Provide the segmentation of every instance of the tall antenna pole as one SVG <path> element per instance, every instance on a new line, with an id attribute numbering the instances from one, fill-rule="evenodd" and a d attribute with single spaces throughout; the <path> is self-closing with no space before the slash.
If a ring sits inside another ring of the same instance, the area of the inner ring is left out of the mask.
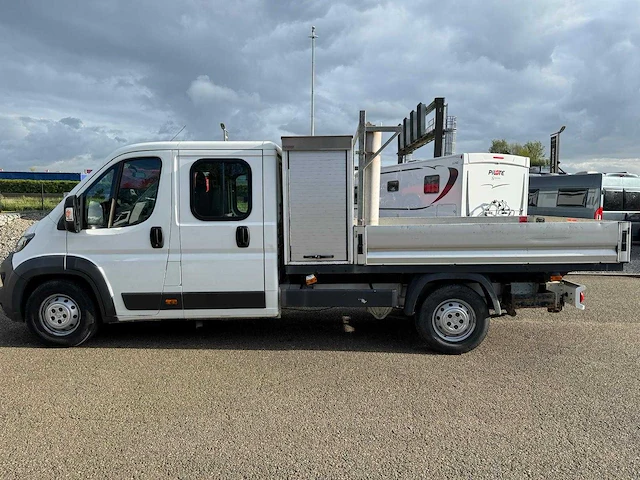
<path id="1" fill-rule="evenodd" d="M 311 84 L 311 136 L 314 136 L 315 132 L 314 119 L 314 93 L 315 71 L 315 40 L 317 37 L 315 33 L 315 26 L 312 26 L 310 38 L 312 43 L 311 49 L 312 51 L 312 61 Z"/>

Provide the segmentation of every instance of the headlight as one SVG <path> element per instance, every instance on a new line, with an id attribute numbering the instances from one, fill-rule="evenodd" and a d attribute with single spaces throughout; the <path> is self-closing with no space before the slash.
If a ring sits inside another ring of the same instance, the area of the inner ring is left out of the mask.
<path id="1" fill-rule="evenodd" d="M 32 234 L 28 234 L 24 235 L 18 240 L 15 251 L 18 252 L 25 248 L 28 243 L 34 238 L 35 234 L 31 233 Z"/>

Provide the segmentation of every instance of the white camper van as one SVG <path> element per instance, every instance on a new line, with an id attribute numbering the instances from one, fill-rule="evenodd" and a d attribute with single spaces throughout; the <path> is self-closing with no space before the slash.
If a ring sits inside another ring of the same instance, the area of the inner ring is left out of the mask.
<path id="1" fill-rule="evenodd" d="M 529 158 L 513 155 L 485 153 L 465 153 L 426 160 L 420 160 L 382 168 L 380 182 L 380 216 L 395 217 L 411 217 L 520 216 L 527 215 L 529 172 Z"/>
<path id="2" fill-rule="evenodd" d="M 633 241 L 640 242 L 640 176 L 626 172 L 610 173 L 586 172 L 580 172 L 573 174 L 534 174 L 530 176 L 528 211 L 534 215 L 541 215 L 580 218 L 590 218 L 602 220 L 631 220 Z"/>
<path id="3" fill-rule="evenodd" d="M 447 353 L 462 353 L 477 347 L 487 334 L 490 316 L 513 315 L 518 307 L 541 307 L 558 313 L 566 303 L 584 310 L 584 287 L 561 279 L 564 273 L 576 270 L 620 270 L 629 259 L 628 222 L 528 222 L 526 217 L 443 219 L 412 219 L 382 218 L 377 225 L 353 216 L 353 145 L 351 136 L 282 137 L 282 148 L 270 142 L 165 142 L 127 146 L 113 153 L 92 175 L 81 182 L 50 214 L 25 232 L 14 252 L 0 265 L 0 304 L 9 318 L 25 323 L 45 344 L 67 346 L 79 345 L 92 337 L 100 323 L 169 319 L 266 318 L 279 316 L 284 308 L 335 307 L 366 308 L 377 318 L 383 318 L 395 308 L 416 319 L 417 332 L 432 349 Z M 504 177 L 506 174 L 480 169 L 467 171 L 488 177 Z"/>

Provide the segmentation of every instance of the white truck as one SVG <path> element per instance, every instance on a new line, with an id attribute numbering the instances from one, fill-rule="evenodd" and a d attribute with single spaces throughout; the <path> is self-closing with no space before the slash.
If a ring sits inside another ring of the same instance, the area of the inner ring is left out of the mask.
<path id="1" fill-rule="evenodd" d="M 82 182 L 47 216 L 27 230 L 0 269 L 0 304 L 9 318 L 24 322 L 47 345 L 76 346 L 91 338 L 100 323 L 171 319 L 196 320 L 235 317 L 278 317 L 285 307 L 364 307 L 380 319 L 396 308 L 415 319 L 418 332 L 431 349 L 446 353 L 463 353 L 478 346 L 487 333 L 490 317 L 514 313 L 518 307 L 540 307 L 559 312 L 566 303 L 584 309 L 584 287 L 561 279 L 572 270 L 622 270 L 622 263 L 629 261 L 629 222 L 538 222 L 516 217 L 435 219 L 382 218 L 377 226 L 355 221 L 353 211 L 353 145 L 351 136 L 315 137 L 282 137 L 282 147 L 269 142 L 163 142 L 132 145 L 119 150 Z"/>
<path id="2" fill-rule="evenodd" d="M 382 168 L 380 180 L 380 217 L 408 217 L 523 216 L 527 215 L 529 176 L 529 157 L 488 153 L 465 153 L 425 160 L 418 160 Z"/>

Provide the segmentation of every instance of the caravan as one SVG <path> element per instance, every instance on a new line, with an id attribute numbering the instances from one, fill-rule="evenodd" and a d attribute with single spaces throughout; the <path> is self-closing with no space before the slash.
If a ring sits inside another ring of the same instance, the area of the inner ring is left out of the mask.
<path id="1" fill-rule="evenodd" d="M 523 216 L 527 215 L 527 199 L 529 171 L 529 158 L 513 155 L 486 153 L 467 153 L 425 160 L 420 160 L 382 168 L 380 180 L 380 216 L 389 217 L 434 217 Z"/>

